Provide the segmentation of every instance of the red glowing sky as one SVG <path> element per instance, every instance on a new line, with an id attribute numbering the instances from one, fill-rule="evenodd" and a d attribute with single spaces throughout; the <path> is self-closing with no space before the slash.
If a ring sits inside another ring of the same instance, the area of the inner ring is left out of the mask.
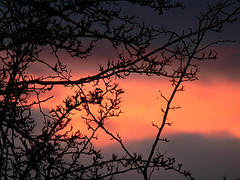
<path id="1" fill-rule="evenodd" d="M 173 123 L 171 127 L 166 127 L 163 133 L 178 133 L 180 132 L 197 133 L 214 136 L 232 136 L 240 138 L 240 115 L 239 111 L 240 89 L 239 73 L 234 62 L 239 61 L 239 48 L 222 47 L 219 52 L 227 52 L 221 56 L 222 58 L 216 61 L 205 62 L 205 64 L 200 64 L 201 71 L 199 77 L 199 81 L 183 83 L 185 91 L 178 93 L 173 103 L 173 105 L 182 107 L 175 111 L 171 111 L 168 117 L 168 121 Z M 153 138 L 157 132 L 155 127 L 152 126 L 152 121 L 156 124 L 160 124 L 162 119 L 162 114 L 160 108 L 164 108 L 164 101 L 160 98 L 159 89 L 167 96 L 170 95 L 172 87 L 170 82 L 160 77 L 149 77 L 135 75 L 123 80 L 116 80 L 125 91 L 122 97 L 122 109 L 124 113 L 119 117 L 109 120 L 106 125 L 114 133 L 119 132 L 125 141 L 137 139 L 139 140 L 149 138 Z M 53 93 L 55 97 L 43 106 L 48 109 L 61 102 L 71 91 L 59 86 L 54 89 Z M 76 114 L 73 118 L 72 124 L 75 129 L 85 129 L 80 114 Z M 73 69 L 73 75 L 78 76 L 78 69 L 76 65 Z M 101 145 L 109 142 L 105 140 L 111 137 L 103 136 L 104 141 L 100 141 Z M 90 70 L 87 68 L 80 74 L 87 74 Z M 100 140 L 103 133 L 100 132 Z"/>

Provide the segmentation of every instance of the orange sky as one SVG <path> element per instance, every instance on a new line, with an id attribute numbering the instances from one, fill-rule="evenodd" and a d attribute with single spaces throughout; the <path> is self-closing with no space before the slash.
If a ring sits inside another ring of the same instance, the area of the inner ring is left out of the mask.
<path id="1" fill-rule="evenodd" d="M 240 120 L 239 105 L 240 99 L 239 58 L 240 46 L 226 46 L 217 48 L 220 59 L 216 61 L 201 62 L 200 67 L 201 69 L 199 81 L 184 83 L 185 91 L 176 94 L 173 105 L 182 107 L 178 110 L 169 112 L 169 121 L 174 123 L 171 127 L 166 127 L 163 133 L 176 133 L 180 132 L 197 133 L 213 136 L 232 136 L 240 138 Z M 118 81 L 120 86 L 126 91 L 122 96 L 122 109 L 124 112 L 120 117 L 109 120 L 106 125 L 114 133 L 119 132 L 124 140 L 138 140 L 154 137 L 157 129 L 152 126 L 152 122 L 160 124 L 162 116 L 160 108 L 165 105 L 159 94 L 160 89 L 166 96 L 170 95 L 172 87 L 169 81 L 162 78 L 141 76 L 133 75 L 124 80 Z M 71 59 L 69 66 L 72 70 L 74 79 L 90 73 L 94 75 L 91 64 L 97 63 L 96 59 L 85 60 L 80 65 L 81 61 L 75 61 Z M 43 105 L 44 108 L 50 108 L 60 103 L 63 99 L 72 94 L 70 90 L 60 86 L 56 86 L 51 93 L 54 94 L 54 98 Z M 86 129 L 80 115 L 76 114 L 73 118 L 72 124 L 75 129 Z M 108 137 L 100 135 L 100 144 L 108 144 Z M 39 70 L 40 74 L 44 73 Z M 100 59 L 104 59 L 102 56 Z"/>
<path id="2" fill-rule="evenodd" d="M 170 111 L 169 118 L 169 122 L 174 122 L 171 127 L 167 126 L 164 131 L 165 134 L 182 132 L 197 133 L 218 136 L 231 136 L 240 137 L 240 115 L 239 111 L 240 89 L 240 84 L 239 84 L 218 79 L 213 79 L 207 83 L 203 83 L 200 81 L 202 80 L 183 84 L 185 88 L 184 92 L 178 92 L 172 105 L 181 106 L 181 109 L 174 111 Z M 171 86 L 169 82 L 161 79 L 141 77 L 134 77 L 120 81 L 120 85 L 125 91 L 122 98 L 122 109 L 124 112 L 120 117 L 109 120 L 106 125 L 114 133 L 119 132 L 124 141 L 133 140 L 139 140 L 147 138 L 153 138 L 157 131 L 157 129 L 152 126 L 152 122 L 157 123 L 161 122 L 162 117 L 160 108 L 164 106 L 164 101 L 160 98 L 159 91 L 160 90 L 167 96 L 170 92 Z M 45 107 L 48 108 L 50 103 L 53 108 L 53 105 L 55 100 L 63 99 L 67 93 L 66 90 L 60 91 L 61 88 L 57 88 L 54 93 L 56 98 L 45 104 Z M 72 123 L 75 129 L 82 128 L 84 126 L 80 119 L 80 117 L 77 113 L 73 118 Z M 99 144 L 109 144 L 108 137 L 99 132 L 100 140 Z"/>
<path id="3" fill-rule="evenodd" d="M 240 121 L 239 105 L 240 95 L 240 84 L 229 83 L 217 80 L 207 84 L 202 84 L 198 82 L 187 83 L 184 92 L 178 93 L 173 104 L 177 106 L 181 105 L 181 109 L 174 111 L 170 111 L 169 117 L 169 121 L 174 123 L 171 127 L 166 127 L 165 132 L 173 133 L 176 132 L 183 132 L 200 133 L 216 135 L 232 135 L 240 138 L 240 131 L 239 133 Z M 134 79 L 124 82 L 122 87 L 126 86 L 127 90 L 124 98 L 123 109 L 126 113 L 122 115 L 121 120 L 113 122 L 112 126 L 118 130 L 126 139 L 134 139 L 132 138 L 140 139 L 154 136 L 156 130 L 151 126 L 151 122 L 157 123 L 157 122 L 161 121 L 161 113 L 160 108 L 163 102 L 159 97 L 158 90 L 161 89 L 166 95 L 168 90 L 169 92 L 168 82 L 161 82 L 156 79 L 151 80 L 138 78 L 138 80 Z"/>

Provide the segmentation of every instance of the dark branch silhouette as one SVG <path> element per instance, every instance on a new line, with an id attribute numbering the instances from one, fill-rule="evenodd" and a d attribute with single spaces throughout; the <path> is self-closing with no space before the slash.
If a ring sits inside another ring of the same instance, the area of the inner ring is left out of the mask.
<path id="1" fill-rule="evenodd" d="M 165 125 L 172 125 L 166 120 L 170 110 L 179 109 L 171 103 L 178 92 L 183 91 L 182 82 L 196 80 L 199 69 L 197 62 L 204 60 L 217 59 L 217 54 L 209 48 L 216 43 L 229 42 L 225 40 L 219 40 L 207 44 L 202 42 L 209 32 L 221 33 L 224 24 L 237 22 L 240 11 L 239 1 L 227 0 L 211 5 L 197 17 L 198 26 L 179 33 L 170 30 L 164 26 L 156 28 L 141 21 L 135 16 L 123 13 L 123 3 L 136 7 L 142 7 L 151 8 L 159 17 L 164 15 L 175 8 L 184 8 L 181 2 L 173 3 L 169 0 L 130 1 L 81 0 L 1 0 L 0 5 L 0 56 L 1 60 L 0 69 L 0 138 L 0 179 L 112 179 L 118 175 L 132 171 L 141 173 L 145 180 L 151 179 L 152 174 L 159 169 L 172 170 L 184 175 L 189 179 L 194 179 L 190 172 L 183 169 L 181 164 L 177 164 L 175 158 L 168 157 L 157 149 L 160 141 L 169 141 L 161 138 Z M 149 154 L 145 159 L 140 153 L 133 153 L 126 146 L 119 133 L 114 132 L 105 126 L 105 122 L 112 118 L 121 115 L 121 96 L 124 91 L 112 79 L 117 78 L 124 79 L 133 74 L 161 76 L 168 77 L 174 88 L 169 98 L 160 93 L 160 95 L 166 102 L 166 107 L 162 109 L 163 116 L 153 127 L 158 129 Z M 100 44 L 106 42 L 110 43 L 116 54 L 115 60 L 106 60 L 105 64 L 99 65 L 99 70 L 96 74 L 80 77 L 73 77 L 66 61 L 62 60 L 61 53 L 64 52 L 80 60 L 87 59 Z M 108 159 L 102 157 L 101 151 L 95 148 L 93 141 L 97 139 L 97 134 L 100 129 L 114 141 L 118 143 L 124 154 L 114 154 Z M 53 96 L 43 98 L 45 94 L 51 92 L 56 85 L 75 90 L 73 94 L 68 94 L 62 103 L 47 112 L 41 106 Z M 88 133 L 80 129 L 76 132 L 68 126 L 72 120 L 72 114 L 80 113 L 79 121 L 84 121 L 88 129 Z M 33 65 L 42 65 L 51 73 L 38 76 L 34 75 L 30 69 Z M 163 36 L 166 40 L 161 45 L 154 49 L 151 45 L 155 40 L 160 40 Z M 49 50 L 56 60 L 51 60 L 40 55 Z M 35 118 L 32 114 L 36 106 L 42 117 Z M 35 131 L 40 127 L 41 131 Z"/>

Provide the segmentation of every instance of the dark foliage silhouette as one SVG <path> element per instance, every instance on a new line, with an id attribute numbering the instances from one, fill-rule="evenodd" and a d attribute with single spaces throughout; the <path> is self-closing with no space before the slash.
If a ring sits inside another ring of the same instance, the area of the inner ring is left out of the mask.
<path id="1" fill-rule="evenodd" d="M 162 139 L 161 134 L 166 125 L 172 125 L 167 121 L 168 111 L 178 109 L 172 102 L 176 93 L 183 90 L 182 82 L 196 80 L 199 70 L 197 62 L 203 60 L 216 59 L 216 53 L 210 50 L 210 46 L 225 41 L 219 40 L 207 44 L 201 43 L 208 32 L 221 33 L 224 24 L 237 22 L 240 10 L 239 1 L 227 0 L 211 5 L 196 18 L 198 25 L 179 33 L 170 30 L 164 26 L 157 28 L 141 21 L 135 16 L 123 13 L 123 7 L 127 5 L 137 8 L 150 8 L 156 12 L 156 16 L 162 17 L 174 8 L 184 8 L 183 3 L 168 0 L 160 1 L 155 0 L 143 1 L 67 0 L 1 0 L 0 5 L 0 83 L 0 138 L 0 175 L 1 179 L 112 179 L 123 173 L 131 171 L 142 174 L 144 180 L 151 179 L 151 174 L 161 168 L 176 171 L 190 179 L 194 179 L 189 171 L 184 170 L 181 164 L 177 164 L 174 158 L 167 157 L 158 151 L 157 146 Z M 121 94 L 125 92 L 112 79 L 117 78 L 124 79 L 133 74 L 163 76 L 169 78 L 174 88 L 170 97 L 159 94 L 166 102 L 166 107 L 162 108 L 163 116 L 159 123 L 153 125 L 158 131 L 154 140 L 148 157 L 144 157 L 139 153 L 130 152 L 125 145 L 120 134 L 114 132 L 105 126 L 106 121 L 121 114 Z M 93 51 L 106 42 L 110 43 L 115 51 L 115 58 L 99 65 L 99 70 L 96 74 L 79 77 L 74 77 L 67 65 L 70 61 L 63 60 L 60 53 L 67 53 L 73 58 L 77 58 L 81 61 L 91 56 Z M 112 140 L 117 142 L 125 154 L 114 154 L 108 159 L 102 157 L 100 150 L 94 147 L 93 140 L 97 139 L 98 130 L 104 131 Z M 76 91 L 72 94 L 67 94 L 62 103 L 47 112 L 41 105 L 53 97 L 44 95 L 59 86 Z M 68 128 L 71 121 L 71 116 L 76 113 L 80 113 L 79 120 L 84 121 L 88 128 L 88 133 L 84 132 L 80 129 L 76 132 Z M 42 65 L 48 73 L 37 76 L 30 70 L 33 65 Z M 35 106 L 42 115 L 37 119 L 31 115 Z M 42 55 L 46 51 L 50 52 L 56 58 L 50 60 Z M 151 44 L 156 40 L 162 40 L 161 45 L 154 49 Z M 41 127 L 41 132 L 36 131 L 36 127 Z"/>

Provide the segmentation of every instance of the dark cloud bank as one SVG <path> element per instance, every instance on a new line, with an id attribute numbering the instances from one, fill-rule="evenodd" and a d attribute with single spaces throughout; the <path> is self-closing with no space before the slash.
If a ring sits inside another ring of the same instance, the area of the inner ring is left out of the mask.
<path id="1" fill-rule="evenodd" d="M 191 134 L 183 133 L 168 136 L 171 141 L 168 143 L 160 143 L 160 152 L 164 152 L 167 151 L 167 157 L 176 157 L 176 162 L 183 164 L 183 168 L 191 171 L 196 180 L 221 180 L 225 176 L 230 180 L 237 180 L 240 176 L 240 139 L 235 138 L 231 137 L 213 137 L 196 134 Z M 134 152 L 141 152 L 143 155 L 149 152 L 150 147 L 153 140 L 134 141 L 126 145 Z M 153 175 L 153 180 L 163 179 L 168 180 L 185 180 L 185 177 L 173 171 L 167 171 L 162 170 L 156 171 Z M 137 180 L 143 178 L 135 172 L 136 173 L 130 173 L 119 176 L 117 176 L 117 179 L 132 180 Z M 103 148 L 102 151 L 107 154 L 116 153 L 120 151 L 119 146 L 116 145 L 111 147 Z"/>
<path id="2" fill-rule="evenodd" d="M 198 63 L 200 66 L 200 79 L 206 80 L 204 81 L 216 78 L 231 82 L 240 83 L 240 45 L 238 44 L 232 44 L 228 46 L 221 46 L 216 49 L 212 48 L 218 53 L 218 59 L 216 60 L 205 61 L 199 62 Z"/>
<path id="3" fill-rule="evenodd" d="M 238 180 L 240 177 L 240 139 L 232 137 L 228 134 L 220 133 L 215 136 L 204 135 L 191 133 L 177 133 L 179 134 L 165 135 L 170 141 L 169 143 L 164 142 L 160 142 L 159 147 L 161 153 L 167 152 L 166 155 L 168 157 L 175 157 L 177 163 L 182 163 L 184 169 L 188 170 L 192 173 L 196 180 L 222 180 L 223 176 L 227 176 L 228 180 Z M 127 148 L 132 152 L 140 153 L 145 157 L 149 152 L 152 145 L 153 139 L 144 139 L 146 140 L 137 141 L 137 140 L 126 143 Z M 154 172 L 152 180 L 186 180 L 184 176 L 172 171 L 159 170 Z M 117 154 L 121 153 L 121 147 L 117 144 L 115 145 L 109 146 L 101 149 L 104 157 L 110 157 L 113 153 Z M 136 172 L 132 173 L 127 173 L 116 177 L 117 180 L 138 180 L 143 178 Z M 37 122 L 40 122 L 41 116 L 39 112 L 33 110 L 33 117 L 36 118 Z M 35 128 L 35 133 L 39 133 L 41 128 L 41 123 Z"/>

